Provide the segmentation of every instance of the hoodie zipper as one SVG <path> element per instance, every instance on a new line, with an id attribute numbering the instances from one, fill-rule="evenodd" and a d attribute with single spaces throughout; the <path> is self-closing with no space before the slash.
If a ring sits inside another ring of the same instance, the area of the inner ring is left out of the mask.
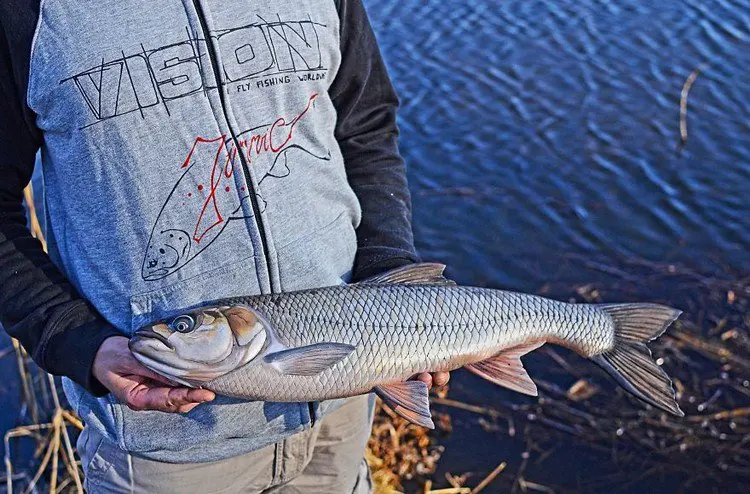
<path id="1" fill-rule="evenodd" d="M 211 67 L 213 71 L 217 86 L 222 112 L 231 138 L 236 149 L 247 185 L 254 216 L 260 238 L 267 271 L 267 279 L 272 293 L 276 292 L 275 291 L 271 273 L 272 273 L 265 227 L 261 217 L 261 213 L 250 175 L 247 160 L 239 145 L 239 142 L 231 126 L 227 112 L 223 85 L 219 68 L 218 59 L 215 49 L 211 40 L 210 32 L 207 25 L 204 11 L 199 0 L 193 0 L 193 4 L 195 8 L 206 43 L 205 43 Z"/>
<path id="2" fill-rule="evenodd" d="M 222 112 L 230 135 L 240 160 L 244 175 L 247 184 L 254 216 L 256 221 L 263 251 L 263 256 L 266 263 L 268 282 L 272 293 L 275 292 L 271 274 L 271 269 L 270 260 L 268 254 L 268 248 L 264 224 L 260 214 L 260 209 L 250 176 L 247 162 L 243 153 L 241 152 L 238 140 L 229 122 L 226 105 L 223 85 L 219 69 L 218 58 L 212 43 L 204 12 L 199 0 L 193 0 L 193 4 L 206 42 L 207 51 L 216 82 L 219 95 Z M 308 409 L 310 420 L 310 428 L 314 427 L 315 423 L 315 402 L 308 402 Z"/>

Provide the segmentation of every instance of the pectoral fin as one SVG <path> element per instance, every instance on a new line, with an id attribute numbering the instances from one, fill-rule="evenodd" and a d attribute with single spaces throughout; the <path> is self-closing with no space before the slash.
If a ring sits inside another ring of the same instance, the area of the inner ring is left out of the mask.
<path id="1" fill-rule="evenodd" d="M 380 386 L 374 388 L 375 393 L 395 412 L 411 422 L 424 427 L 434 429 L 434 424 L 431 418 L 431 414 L 429 406 L 429 399 L 427 386 L 424 382 L 416 380 L 412 380 L 403 382 Z"/>
<path id="2" fill-rule="evenodd" d="M 264 362 L 269 364 L 281 373 L 289 375 L 310 376 L 318 374 L 331 367 L 345 358 L 356 348 L 348 344 L 334 343 L 320 343 L 307 346 L 283 350 L 264 356 Z"/>
<path id="3" fill-rule="evenodd" d="M 542 341 L 507 349 L 493 357 L 473 364 L 469 364 L 464 367 L 470 371 L 496 384 L 518 392 L 532 396 L 538 396 L 537 387 L 523 367 L 520 357 L 538 348 L 545 343 Z"/>

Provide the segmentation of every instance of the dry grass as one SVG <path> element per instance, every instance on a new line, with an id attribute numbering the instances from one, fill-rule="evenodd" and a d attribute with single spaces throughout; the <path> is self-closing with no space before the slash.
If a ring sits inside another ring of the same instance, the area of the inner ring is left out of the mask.
<path id="1" fill-rule="evenodd" d="M 531 405 L 467 403 L 447 398 L 445 390 L 433 397 L 437 430 L 433 432 L 411 424 L 380 405 L 366 453 L 379 494 L 404 493 L 404 484 L 422 485 L 418 492 L 441 494 L 498 492 L 493 483 L 507 470 L 504 461 L 473 487 L 466 486 L 468 475 L 446 475 L 447 488 L 433 489 L 434 474 L 443 450 L 439 437 L 452 431 L 450 415 L 439 411 L 454 409 L 481 415 L 479 423 L 491 428 L 506 422 L 509 435 L 523 437 L 529 447 L 510 484 L 514 491 L 554 492 L 550 486 L 528 480 L 524 475 L 531 455 L 544 458 L 561 444 L 576 442 L 613 459 L 620 471 L 606 478 L 587 478 L 585 489 L 600 491 L 616 486 L 621 489 L 652 476 L 681 474 L 684 490 L 707 484 L 736 486 L 750 480 L 750 278 L 740 276 L 718 279 L 672 265 L 662 265 L 634 259 L 619 266 L 582 260 L 585 269 L 602 271 L 611 279 L 606 283 L 575 286 L 574 300 L 586 302 L 643 297 L 642 286 L 654 286 L 663 293 L 675 292 L 668 302 L 686 309 L 686 315 L 654 346 L 656 355 L 674 380 L 680 402 L 688 417 L 680 419 L 645 409 L 620 389 L 605 397 L 599 391 L 602 383 L 612 390 L 611 381 L 593 374 L 591 364 L 548 347 L 541 350 L 554 362 L 550 380 L 536 379 L 540 392 L 539 400 Z M 23 492 L 35 492 L 43 479 L 50 493 L 82 492 L 80 466 L 76 460 L 70 433 L 83 427 L 79 419 L 61 405 L 54 379 L 36 369 L 15 340 L 13 344 L 21 385 L 25 423 L 5 433 L 5 482 L 8 492 L 19 492 L 17 484 L 24 483 Z M 13 472 L 12 442 L 25 439 L 34 441 L 36 465 L 30 472 Z M 31 232 L 44 241 L 32 208 Z M 565 291 L 551 286 L 544 286 L 540 293 Z M 25 195 L 32 204 L 30 188 Z"/>
<path id="2" fill-rule="evenodd" d="M 424 494 L 476 494 L 485 490 L 506 467 L 506 463 L 502 462 L 473 488 L 464 485 L 467 480 L 466 476 L 445 475 L 450 487 L 434 489 L 432 478 L 444 448 L 438 444 L 439 437 L 452 431 L 451 419 L 447 413 L 432 411 L 437 430 L 432 431 L 410 423 L 390 410 L 378 399 L 373 430 L 366 451 L 366 457 L 371 468 L 375 487 L 375 494 L 398 494 L 404 492 L 404 481 L 420 480 L 423 486 L 420 492 Z M 462 407 L 467 405 L 446 398 L 448 391 L 448 386 L 433 392 L 432 403 L 451 404 Z M 469 407 L 469 411 L 482 411 L 481 407 Z"/>
<path id="3" fill-rule="evenodd" d="M 433 473 L 443 450 L 442 446 L 437 445 L 436 436 L 427 429 L 410 423 L 387 408 L 378 400 L 372 434 L 368 443 L 366 457 L 370 465 L 376 486 L 376 492 L 380 494 L 390 494 L 401 492 L 403 480 L 410 480 L 416 477 L 425 478 Z M 450 418 L 445 414 L 434 416 L 436 426 L 441 430 L 450 432 Z"/>
<path id="4" fill-rule="evenodd" d="M 541 394 L 535 402 L 467 403 L 441 395 L 430 400 L 438 412 L 454 410 L 477 414 L 477 424 L 489 431 L 501 429 L 527 445 L 522 463 L 500 482 L 504 490 L 547 492 L 571 490 L 570 479 L 547 473 L 546 480 L 562 484 L 555 487 L 528 480 L 527 474 L 540 475 L 539 465 L 558 450 L 574 443 L 600 456 L 614 471 L 605 475 L 598 465 L 573 488 L 597 492 L 613 488 L 624 489 L 669 477 L 687 492 L 711 484 L 711 489 L 732 489 L 750 480 L 750 277 L 734 276 L 718 279 L 675 265 L 629 260 L 620 265 L 585 262 L 585 268 L 604 272 L 609 281 L 573 287 L 571 300 L 595 303 L 616 300 L 659 300 L 659 294 L 669 294 L 669 299 L 660 301 L 686 310 L 680 320 L 659 340 L 652 345 L 657 362 L 672 376 L 680 404 L 687 415 L 684 420 L 652 409 L 630 396 L 584 359 L 549 346 L 540 350 L 548 361 L 546 377 L 534 376 Z M 438 480 L 433 475 L 440 452 L 439 434 L 420 432 L 381 411 L 369 448 L 370 460 L 383 492 L 399 492 L 406 480 L 416 479 L 429 490 Z M 541 293 L 562 293 L 571 287 L 545 286 Z M 451 486 L 465 489 L 466 475 L 461 482 Z M 652 287 L 654 294 L 644 293 L 644 287 Z"/>
<path id="5" fill-rule="evenodd" d="M 12 340 L 28 423 L 7 431 L 4 436 L 5 455 L 4 460 L 5 470 L 4 474 L 5 486 L 8 493 L 18 492 L 16 481 L 24 480 L 26 484 L 20 492 L 27 493 L 36 492 L 41 480 L 45 479 L 45 483 L 50 493 L 73 492 L 83 494 L 82 480 L 83 476 L 74 449 L 69 428 L 79 431 L 83 428 L 82 422 L 72 411 L 63 407 L 60 399 L 58 386 L 53 377 L 39 370 L 16 340 Z M 14 474 L 14 467 L 12 442 L 22 438 L 31 439 L 35 444 L 34 457 L 37 461 L 37 467 L 30 473 Z M 30 184 L 24 191 L 24 197 L 29 211 L 31 232 L 42 244 L 46 251 L 46 246 L 34 206 L 33 191 Z"/>

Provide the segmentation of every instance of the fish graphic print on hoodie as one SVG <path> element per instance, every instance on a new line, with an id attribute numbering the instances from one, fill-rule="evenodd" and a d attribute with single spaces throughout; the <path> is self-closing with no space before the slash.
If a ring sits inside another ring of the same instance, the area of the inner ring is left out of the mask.
<path id="1" fill-rule="evenodd" d="M 356 229 L 362 218 L 360 203 L 351 186 L 336 133 L 338 116 L 331 93 L 342 61 L 341 4 L 361 10 L 361 3 L 318 0 L 265 2 L 184 1 L 168 0 L 158 2 L 43 0 L 31 48 L 27 101 L 45 138 L 41 151 L 50 257 L 76 289 L 112 325 L 126 335 L 145 324 L 209 301 L 235 296 L 302 289 L 348 282 L 357 251 Z M 210 461 L 256 449 L 306 429 L 338 402 L 272 404 L 219 398 L 213 406 L 199 407 L 187 415 L 132 411 L 109 395 L 98 399 L 71 380 L 65 380 L 65 390 L 81 418 L 130 452 L 161 461 Z M 396 104 L 390 85 L 375 95 Z M 348 57 L 358 57 L 357 32 Z M 378 57 L 373 70 L 384 70 Z"/>

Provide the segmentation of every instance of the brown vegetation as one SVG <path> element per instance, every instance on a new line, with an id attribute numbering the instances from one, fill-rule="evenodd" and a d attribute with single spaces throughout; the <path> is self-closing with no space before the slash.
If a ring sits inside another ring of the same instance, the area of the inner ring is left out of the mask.
<path id="1" fill-rule="evenodd" d="M 541 392 L 537 401 L 530 404 L 503 403 L 499 404 L 467 403 L 444 397 L 433 397 L 432 403 L 437 411 L 458 410 L 477 414 L 477 424 L 489 430 L 505 430 L 510 437 L 519 434 L 527 444 L 523 460 L 516 470 L 502 481 L 502 490 L 550 492 L 571 490 L 570 485 L 544 485 L 526 480 L 524 474 L 531 461 L 541 462 L 563 444 L 580 444 L 616 465 L 619 471 L 605 477 L 597 477 L 593 471 L 580 487 L 586 490 L 598 491 L 614 487 L 627 490 L 628 486 L 667 476 L 678 479 L 682 490 L 695 490 L 709 482 L 716 488 L 737 486 L 750 480 L 750 278 L 716 279 L 679 266 L 631 259 L 620 264 L 600 264 L 577 258 L 571 260 L 586 269 L 600 271 L 609 279 L 605 282 L 574 286 L 570 300 L 593 303 L 643 298 L 644 286 L 652 286 L 655 293 L 670 293 L 670 299 L 661 301 L 685 309 L 685 313 L 663 337 L 652 345 L 657 361 L 673 378 L 679 401 L 687 416 L 683 419 L 645 407 L 609 380 L 589 362 L 559 348 L 547 346 L 539 350 L 551 360 L 548 377 L 533 376 Z M 380 414 L 369 449 L 378 459 L 372 463 L 377 477 L 392 489 L 402 488 L 404 479 L 418 478 L 424 486 L 439 480 L 429 477 L 436 465 L 429 451 L 440 451 L 440 433 L 424 434 L 406 427 L 388 426 L 394 419 Z M 540 290 L 542 294 L 570 292 L 570 288 L 549 283 Z M 392 448 L 382 447 L 387 440 L 392 442 Z M 413 461 L 421 454 L 424 460 Z"/>
<path id="2" fill-rule="evenodd" d="M 541 462 L 561 444 L 576 442 L 611 459 L 618 467 L 618 472 L 605 478 L 591 476 L 582 488 L 599 491 L 615 486 L 621 489 L 655 476 L 678 475 L 684 488 L 735 486 L 750 480 L 750 277 L 733 276 L 721 280 L 679 266 L 636 260 L 607 264 L 571 257 L 569 262 L 581 265 L 576 268 L 599 271 L 608 281 L 575 286 L 570 299 L 583 303 L 644 298 L 644 287 L 651 287 L 654 301 L 663 293 L 672 293 L 666 302 L 685 309 L 685 315 L 653 347 L 659 362 L 673 378 L 679 401 L 688 416 L 682 419 L 648 409 L 592 369 L 591 363 L 549 345 L 540 350 L 551 360 L 549 377 L 535 379 L 541 392 L 537 401 L 499 404 L 467 403 L 446 397 L 447 390 L 438 391 L 432 398 L 437 431 L 428 431 L 405 421 L 379 405 L 367 453 L 379 494 L 402 492 L 405 484 L 420 485 L 421 492 L 437 494 L 497 492 L 502 482 L 503 490 L 549 492 L 567 490 L 528 480 L 524 474 L 532 459 Z M 9 492 L 32 492 L 42 479 L 51 492 L 82 492 L 80 467 L 74 455 L 71 433 L 82 428 L 81 421 L 61 405 L 55 380 L 35 368 L 16 341 L 11 352 L 3 353 L 0 358 L 15 355 L 21 383 L 24 417 L 22 425 L 5 433 L 5 482 Z M 503 461 L 484 477 L 446 474 L 445 479 L 433 478 L 443 450 L 439 439 L 452 431 L 449 409 L 476 414 L 478 426 L 507 432 L 507 436 L 521 435 L 527 446 L 521 463 L 512 475 L 503 476 L 507 464 Z M 25 438 L 34 441 L 36 466 L 28 471 L 15 471 L 12 442 Z M 539 289 L 541 294 L 572 292 L 569 286 L 551 283 Z M 41 235 L 32 210 L 32 232 Z M 433 484 L 449 486 L 433 490 Z"/>

